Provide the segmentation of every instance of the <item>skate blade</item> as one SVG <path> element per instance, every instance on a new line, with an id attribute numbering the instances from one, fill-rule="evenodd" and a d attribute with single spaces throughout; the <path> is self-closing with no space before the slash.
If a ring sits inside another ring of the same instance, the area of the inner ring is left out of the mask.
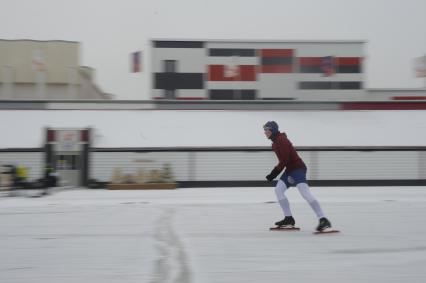
<path id="1" fill-rule="evenodd" d="M 327 228 L 321 231 L 316 231 L 312 233 L 315 234 L 327 234 L 334 233 L 338 233 L 341 231 L 330 228 Z"/>
<path id="2" fill-rule="evenodd" d="M 299 227 L 291 226 L 277 226 L 275 227 L 271 227 L 270 230 L 273 231 L 297 231 L 301 229 Z"/>

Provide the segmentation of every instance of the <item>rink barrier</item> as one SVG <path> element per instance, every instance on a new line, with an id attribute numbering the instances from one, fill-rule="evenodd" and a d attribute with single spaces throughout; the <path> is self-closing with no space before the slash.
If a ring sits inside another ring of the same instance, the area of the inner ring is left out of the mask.
<path id="1" fill-rule="evenodd" d="M 273 183 L 264 181 L 264 177 L 276 164 L 276 158 L 270 147 L 159 147 L 145 148 L 91 148 L 90 177 L 106 184 L 111 178 L 112 172 L 117 167 L 123 168 L 124 173 L 133 173 L 142 166 L 147 170 L 160 168 L 165 162 L 172 165 L 173 173 L 179 187 L 254 187 L 273 186 Z M 296 147 L 308 167 L 308 179 L 311 186 L 426 186 L 426 146 L 327 146 L 311 147 Z M 29 179 L 37 179 L 42 176 L 44 164 L 44 148 L 8 148 L 0 150 L 0 164 L 7 164 L 18 163 L 29 168 Z"/>
<path id="2" fill-rule="evenodd" d="M 264 181 L 264 177 L 276 164 L 276 158 L 270 147 L 186 147 L 158 148 L 96 148 L 91 150 L 94 154 L 92 171 L 95 179 L 106 180 L 112 169 L 108 164 L 112 166 L 118 166 L 131 173 L 136 167 L 132 160 L 146 161 L 145 165 L 154 169 L 159 165 L 153 163 L 171 163 L 175 177 L 180 187 L 254 187 L 273 186 L 268 182 Z M 426 185 L 426 146 L 323 146 L 321 147 L 296 147 L 308 167 L 308 175 L 309 183 L 313 186 L 417 186 Z"/>

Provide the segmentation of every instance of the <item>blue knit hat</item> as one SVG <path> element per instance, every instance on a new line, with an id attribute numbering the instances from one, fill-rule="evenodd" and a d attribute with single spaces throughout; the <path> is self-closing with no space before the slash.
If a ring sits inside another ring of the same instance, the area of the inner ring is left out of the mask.
<path id="1" fill-rule="evenodd" d="M 279 129 L 278 124 L 274 121 L 269 121 L 265 123 L 263 127 L 264 130 L 270 130 L 272 133 L 272 135 L 275 135 L 279 133 Z"/>

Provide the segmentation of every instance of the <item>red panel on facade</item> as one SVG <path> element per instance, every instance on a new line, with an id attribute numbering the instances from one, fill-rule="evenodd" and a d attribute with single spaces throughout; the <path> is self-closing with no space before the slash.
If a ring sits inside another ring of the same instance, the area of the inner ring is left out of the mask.
<path id="1" fill-rule="evenodd" d="M 426 103 L 422 102 L 416 103 L 412 102 L 408 103 L 396 102 L 390 102 L 386 103 L 342 103 L 341 105 L 341 109 L 344 110 L 426 110 Z"/>
<path id="2" fill-rule="evenodd" d="M 293 57 L 294 51 L 293 49 L 261 49 L 261 57 Z"/>
<path id="3" fill-rule="evenodd" d="M 322 61 L 322 58 L 324 57 L 299 57 L 299 62 L 300 66 L 320 66 Z"/>
<path id="4" fill-rule="evenodd" d="M 293 66 L 291 65 L 264 65 L 259 67 L 261 67 L 261 73 L 292 73 L 293 71 Z"/>
<path id="5" fill-rule="evenodd" d="M 360 65 L 361 59 L 360 57 L 338 57 L 337 60 L 337 64 L 340 65 Z"/>
<path id="6" fill-rule="evenodd" d="M 54 142 L 55 140 L 55 131 L 53 130 L 47 130 L 47 142 Z"/>
<path id="7" fill-rule="evenodd" d="M 239 66 L 240 70 L 240 77 L 241 81 L 255 81 L 257 80 L 256 75 L 256 66 L 252 65 L 241 65 Z"/>
<path id="8" fill-rule="evenodd" d="M 88 142 L 89 138 L 89 131 L 87 130 L 81 130 L 80 133 L 80 141 L 84 142 Z"/>
<path id="9" fill-rule="evenodd" d="M 426 96 L 396 96 L 391 99 L 395 100 L 426 100 Z"/>
<path id="10" fill-rule="evenodd" d="M 256 81 L 256 66 L 252 65 L 240 65 L 233 68 L 223 65 L 208 65 L 208 80 L 211 81 Z"/>
<path id="11" fill-rule="evenodd" d="M 221 81 L 223 77 L 224 70 L 224 66 L 222 65 L 209 65 L 208 68 L 208 80 L 211 81 Z"/>

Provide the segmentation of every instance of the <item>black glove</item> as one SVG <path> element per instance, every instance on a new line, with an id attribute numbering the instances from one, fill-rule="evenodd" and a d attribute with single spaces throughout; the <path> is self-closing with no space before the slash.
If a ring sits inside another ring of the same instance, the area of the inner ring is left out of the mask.
<path id="1" fill-rule="evenodd" d="M 274 168 L 271 172 L 271 173 L 266 176 L 266 179 L 271 182 L 272 181 L 279 175 L 280 171 L 275 167 Z"/>

